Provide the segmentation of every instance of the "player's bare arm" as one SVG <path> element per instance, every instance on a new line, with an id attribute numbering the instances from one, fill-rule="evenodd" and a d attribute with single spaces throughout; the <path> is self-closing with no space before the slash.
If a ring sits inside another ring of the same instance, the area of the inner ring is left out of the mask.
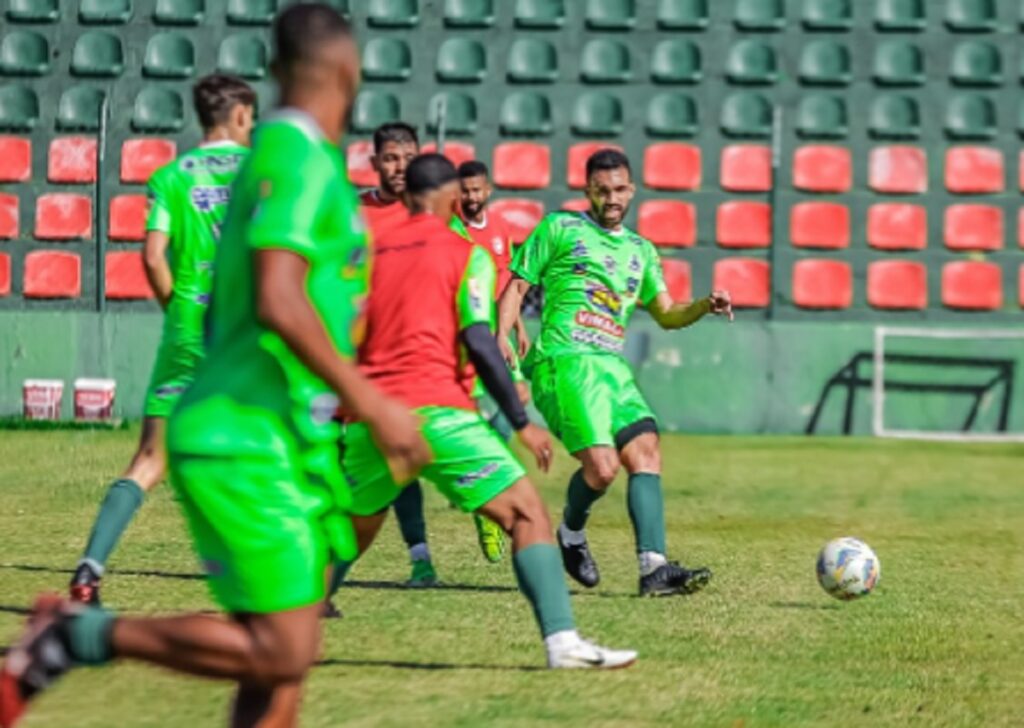
<path id="1" fill-rule="evenodd" d="M 506 361 L 514 361 L 513 354 L 508 340 L 519 319 L 523 300 L 531 286 L 529 282 L 514 275 L 506 287 L 499 301 L 498 310 L 498 327 L 497 336 L 498 344 Z M 522 357 L 526 352 L 522 350 L 522 339 L 520 345 Z"/>
<path id="2" fill-rule="evenodd" d="M 162 308 L 166 308 L 172 294 L 173 278 L 166 253 L 170 243 L 170 237 L 164 232 L 152 230 L 147 232 L 144 244 L 143 259 L 146 276 L 158 302 Z"/>
<path id="3" fill-rule="evenodd" d="M 648 311 L 662 329 L 677 329 L 687 327 L 695 323 L 708 314 L 727 316 L 730 322 L 735 319 L 728 291 L 714 291 L 709 296 L 690 303 L 675 302 L 668 293 L 659 293 L 648 306 Z"/>

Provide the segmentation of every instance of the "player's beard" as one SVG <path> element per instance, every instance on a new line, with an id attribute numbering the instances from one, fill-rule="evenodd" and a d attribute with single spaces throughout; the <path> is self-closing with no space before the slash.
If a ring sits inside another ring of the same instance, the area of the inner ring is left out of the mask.
<path id="1" fill-rule="evenodd" d="M 382 191 L 395 198 L 401 198 L 402 194 L 404 191 L 404 180 L 398 181 L 398 183 L 403 189 L 396 190 L 394 184 L 387 178 L 381 175 L 380 180 L 380 187 Z"/>
<path id="2" fill-rule="evenodd" d="M 483 211 L 486 203 L 462 203 L 462 209 L 463 213 L 466 218 L 473 219 L 477 218 Z"/>
<path id="3" fill-rule="evenodd" d="M 626 216 L 628 214 L 629 206 L 612 206 L 616 213 L 616 218 L 612 221 L 608 215 L 609 206 L 606 206 L 599 211 L 592 205 L 591 213 L 594 215 L 603 228 L 614 228 L 623 224 Z"/>

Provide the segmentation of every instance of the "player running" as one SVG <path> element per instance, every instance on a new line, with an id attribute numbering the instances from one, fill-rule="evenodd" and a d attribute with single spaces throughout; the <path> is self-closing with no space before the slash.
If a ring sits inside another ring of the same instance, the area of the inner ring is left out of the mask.
<path id="1" fill-rule="evenodd" d="M 25 635 L 8 653 L 0 675 L 0 726 L 14 726 L 30 700 L 73 666 L 103 664 L 115 658 L 135 659 L 196 675 L 238 682 L 231 723 L 236 726 L 294 726 L 298 720 L 302 683 L 318 652 L 318 621 L 331 551 L 350 557 L 356 551 L 351 524 L 344 511 L 350 496 L 338 469 L 338 428 L 332 419 L 339 397 L 368 425 L 391 466 L 399 473 L 412 473 L 430 457 L 413 417 L 404 406 L 379 394 L 344 356 L 354 353 L 353 331 L 368 284 L 368 244 L 338 144 L 358 82 L 359 52 L 347 24 L 334 9 L 322 4 L 297 4 L 282 12 L 274 27 L 277 55 L 272 68 L 281 88 L 281 108 L 258 127 L 251 155 L 238 175 L 217 256 L 208 354 L 168 423 L 169 469 L 214 595 L 230 618 L 201 613 L 161 618 L 116 617 L 106 610 L 44 598 L 38 600 Z"/>
<path id="2" fill-rule="evenodd" d="M 658 429 L 653 412 L 645 401 L 622 354 L 626 327 L 637 304 L 644 306 L 662 329 L 677 329 L 691 325 L 709 313 L 733 316 L 727 292 L 716 292 L 694 303 L 676 303 L 666 291 L 658 255 L 653 245 L 622 225 L 635 191 L 628 159 L 617 150 L 603 149 L 591 156 L 586 164 L 587 193 L 592 207 L 588 213 L 559 212 L 547 215 L 515 255 L 511 268 L 514 277 L 501 298 L 498 340 L 504 345 L 531 285 L 543 286 L 544 296 L 540 337 L 526 360 L 537 409 L 582 467 L 571 478 L 558 539 L 566 571 L 584 587 L 595 587 L 601 578 L 583 530 L 592 505 L 606 492 L 622 465 L 628 473 L 628 510 L 634 528 L 640 571 L 640 595 L 690 594 L 706 586 L 712 575 L 707 568 L 689 569 L 667 559 Z"/>
<path id="3" fill-rule="evenodd" d="M 212 285 L 212 271 L 218 236 L 227 210 L 231 183 L 248 152 L 256 95 L 248 85 L 234 77 L 216 74 L 201 79 L 193 88 L 194 107 L 204 134 L 201 145 L 154 172 L 148 183 L 150 203 L 144 252 L 145 269 L 151 286 L 164 312 L 163 332 L 144 405 L 144 416 L 139 445 L 127 470 L 110 485 L 93 526 L 86 548 L 71 580 L 70 595 L 73 601 L 97 604 L 100 599 L 99 586 L 108 558 L 147 494 L 165 477 L 166 458 L 164 450 L 165 421 L 192 380 L 195 368 L 203 354 L 203 325 Z"/>

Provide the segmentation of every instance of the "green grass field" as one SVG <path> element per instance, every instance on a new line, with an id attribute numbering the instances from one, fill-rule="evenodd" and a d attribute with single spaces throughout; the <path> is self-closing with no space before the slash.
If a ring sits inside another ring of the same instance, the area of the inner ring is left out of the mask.
<path id="1" fill-rule="evenodd" d="M 673 556 L 713 566 L 717 577 L 705 593 L 691 598 L 640 600 L 634 596 L 636 572 L 622 484 L 596 508 L 589 534 L 604 575 L 599 589 L 573 597 L 581 632 L 614 646 L 632 646 L 642 653 L 638 666 L 626 671 L 600 674 L 543 672 L 543 652 L 508 565 L 489 566 L 478 556 L 471 522 L 428 491 L 428 521 L 435 559 L 446 588 L 421 593 L 398 588 L 408 569 L 396 528 L 389 524 L 340 597 L 347 618 L 326 625 L 323 661 L 312 672 L 305 703 L 304 726 L 407 726 L 762 726 L 1020 726 L 1024 720 L 1024 451 L 1020 447 L 932 445 L 833 439 L 670 437 L 664 441 L 669 542 Z M 11 641 L 23 620 L 19 612 L 41 590 L 63 590 L 108 479 L 128 460 L 136 431 L 106 432 L 0 432 L 2 567 L 0 571 L 0 641 Z M 122 663 L 110 668 L 76 671 L 40 700 L 26 726 L 206 726 L 223 724 L 231 688 Z M 171 491 L 164 487 L 148 501 L 113 559 L 104 597 L 114 607 L 139 613 L 211 608 Z M 814 578 L 814 558 L 824 540 L 851 533 L 873 545 L 883 564 L 877 593 L 857 603 L 838 603 L 821 592 Z M 553 473 L 538 480 L 554 514 L 573 464 L 562 452 Z"/>

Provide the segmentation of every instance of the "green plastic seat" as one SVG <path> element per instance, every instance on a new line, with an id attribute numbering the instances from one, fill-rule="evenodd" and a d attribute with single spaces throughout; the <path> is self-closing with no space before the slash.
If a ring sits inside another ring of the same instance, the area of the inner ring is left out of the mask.
<path id="1" fill-rule="evenodd" d="M 228 0 L 227 7 L 227 20 L 229 24 L 248 25 L 270 25 L 278 9 L 278 0 Z"/>
<path id="2" fill-rule="evenodd" d="M 652 79 L 657 83 L 670 84 L 687 84 L 698 83 L 702 77 L 702 63 L 699 47 L 689 40 L 673 39 L 660 41 L 655 47 L 650 58 Z"/>
<path id="3" fill-rule="evenodd" d="M 781 29 L 785 23 L 785 14 L 782 0 L 736 0 L 734 12 L 734 23 L 739 29 L 747 31 L 772 31 Z"/>
<path id="4" fill-rule="evenodd" d="M 157 86 L 151 86 L 143 89 L 136 98 L 134 106 L 131 125 L 133 130 L 142 133 L 169 133 L 181 131 L 184 126 L 184 105 L 181 96 L 175 91 Z"/>
<path id="5" fill-rule="evenodd" d="M 185 36 L 175 33 L 161 33 L 152 37 L 146 47 L 143 66 L 143 76 L 166 79 L 184 79 L 192 76 L 195 66 L 195 52 L 191 42 Z"/>
<path id="6" fill-rule="evenodd" d="M 16 22 L 47 23 L 56 22 L 60 18 L 59 0 L 10 0 L 6 14 L 6 19 Z"/>
<path id="7" fill-rule="evenodd" d="M 601 31 L 612 30 L 629 31 L 636 25 L 636 7 L 635 0 L 587 0 L 585 15 L 585 23 L 588 28 Z"/>
<path id="8" fill-rule="evenodd" d="M 802 18 L 802 23 L 806 29 L 818 31 L 842 31 L 849 30 L 853 25 L 852 0 L 804 0 Z"/>
<path id="9" fill-rule="evenodd" d="M 926 13 L 924 0 L 875 0 L 875 26 L 879 29 L 885 31 L 920 31 L 926 27 Z"/>
<path id="10" fill-rule="evenodd" d="M 553 45 L 546 40 L 534 37 L 526 37 L 515 40 L 509 50 L 507 69 L 508 80 L 515 83 L 550 83 L 558 79 L 558 60 L 556 51 Z"/>
<path id="11" fill-rule="evenodd" d="M 84 24 L 122 24 L 128 22 L 132 15 L 132 0 L 81 0 L 79 7 L 79 21 Z"/>
<path id="12" fill-rule="evenodd" d="M 646 131 L 650 136 L 670 138 L 695 136 L 699 128 L 698 108 L 693 99 L 685 95 L 673 93 L 662 93 L 653 97 L 648 104 L 646 123 Z"/>
<path id="13" fill-rule="evenodd" d="M 972 94 L 958 94 L 951 97 L 946 106 L 945 132 L 948 137 L 955 140 L 985 140 L 995 138 L 997 125 L 997 117 L 995 108 L 992 102 L 983 96 Z"/>
<path id="14" fill-rule="evenodd" d="M 727 136 L 737 138 L 769 138 L 772 130 L 772 107 L 770 102 L 760 94 L 752 92 L 736 92 L 727 97 L 722 104 L 720 122 L 722 132 Z"/>
<path id="15" fill-rule="evenodd" d="M 1024 97 L 1018 102 L 1017 125 L 1017 131 L 1019 136 L 1024 137 Z"/>
<path id="16" fill-rule="evenodd" d="M 447 27 L 458 28 L 485 28 L 493 26 L 495 22 L 495 15 L 494 0 L 446 0 L 444 7 L 444 22 Z"/>
<path id="17" fill-rule="evenodd" d="M 72 75 L 87 77 L 116 77 L 122 74 L 124 66 L 124 52 L 120 38 L 116 35 L 103 31 L 90 31 L 80 36 L 72 49 L 71 70 Z"/>
<path id="18" fill-rule="evenodd" d="M 574 134 L 581 136 L 594 137 L 616 136 L 621 134 L 623 130 L 623 110 L 619 99 L 612 95 L 600 92 L 588 92 L 583 94 L 577 99 L 573 109 L 571 128 Z"/>
<path id="19" fill-rule="evenodd" d="M 475 40 L 457 37 L 446 40 L 439 49 L 436 65 L 436 73 L 439 80 L 446 82 L 481 82 L 487 74 L 487 61 L 486 52 L 481 43 Z"/>
<path id="20" fill-rule="evenodd" d="M 913 43 L 893 40 L 881 43 L 876 48 L 873 64 L 873 79 L 878 85 L 895 87 L 918 86 L 923 84 L 925 79 L 923 56 L 919 47 Z"/>
<path id="21" fill-rule="evenodd" d="M 260 80 L 266 76 L 268 57 L 267 49 L 261 38 L 255 35 L 234 35 L 226 38 L 221 42 L 218 52 L 217 69 L 222 72 L 235 75 L 245 79 Z"/>
<path id="22" fill-rule="evenodd" d="M 746 39 L 738 42 L 731 47 L 726 62 L 726 75 L 729 81 L 733 83 L 749 85 L 773 84 L 777 79 L 778 75 L 776 57 L 774 49 L 766 43 L 758 40 Z"/>
<path id="23" fill-rule="evenodd" d="M 528 29 L 558 29 L 562 27 L 565 21 L 565 9 L 563 0 L 516 0 L 514 12 L 514 22 L 517 27 Z"/>
<path id="24" fill-rule="evenodd" d="M 829 40 L 815 40 L 806 44 L 802 51 L 799 64 L 799 76 L 801 83 L 809 85 L 832 86 L 843 86 L 849 84 L 852 79 L 851 61 L 849 52 L 846 46 Z"/>
<path id="25" fill-rule="evenodd" d="M 442 105 L 444 110 L 445 133 L 452 135 L 471 135 L 477 132 L 477 111 L 476 104 L 473 98 L 467 94 L 455 92 L 442 92 L 433 97 L 428 106 L 427 128 L 430 133 L 437 134 L 440 128 Z"/>
<path id="26" fill-rule="evenodd" d="M 36 125 L 39 118 L 39 102 L 34 91 L 24 86 L 17 85 L 0 86 L 0 131 L 19 132 L 30 132 Z"/>
<path id="27" fill-rule="evenodd" d="M 997 25 L 997 10 L 995 0 L 948 0 L 946 7 L 945 23 L 950 29 L 960 32 L 981 32 L 994 30 Z"/>
<path id="28" fill-rule="evenodd" d="M 524 91 L 508 95 L 503 102 L 500 111 L 499 125 L 501 133 L 505 135 L 522 136 L 535 136 L 551 134 L 553 127 L 550 104 L 546 97 L 537 93 Z"/>
<path id="29" fill-rule="evenodd" d="M 902 140 L 919 138 L 921 133 L 920 124 L 920 112 L 916 101 L 911 97 L 883 95 L 876 98 L 872 101 L 869 116 L 869 133 L 873 138 L 888 140 Z"/>
<path id="30" fill-rule="evenodd" d="M 837 139 L 846 137 L 848 133 L 848 121 L 846 105 L 841 97 L 818 94 L 802 97 L 797 110 L 796 126 L 798 137 L 810 139 Z"/>
<path id="31" fill-rule="evenodd" d="M 368 6 L 367 19 L 368 24 L 373 27 L 390 28 L 408 28 L 415 27 L 419 21 L 419 10 L 417 0 L 369 0 Z"/>
<path id="32" fill-rule="evenodd" d="M 588 83 L 625 83 L 631 80 L 632 74 L 629 52 L 626 46 L 618 41 L 607 39 L 596 39 L 588 42 L 583 49 L 580 65 L 581 78 Z"/>
<path id="33" fill-rule="evenodd" d="M 411 52 L 408 45 L 404 41 L 394 38 L 373 37 L 367 42 L 364 48 L 362 58 L 362 69 L 363 77 L 367 80 L 400 81 L 407 80 L 411 74 Z"/>
<path id="34" fill-rule="evenodd" d="M 171 25 L 192 26 L 200 24 L 205 16 L 205 0 L 157 0 L 154 12 L 154 21 L 158 24 Z"/>
<path id="35" fill-rule="evenodd" d="M 379 126 L 388 122 L 399 120 L 401 117 L 399 101 L 393 94 L 372 90 L 363 90 L 357 96 L 352 109 L 351 124 L 353 131 L 367 133 L 374 131 Z"/>
<path id="36" fill-rule="evenodd" d="M 953 84 L 961 86 L 982 87 L 998 86 L 1003 82 L 1002 62 L 999 50 L 992 44 L 981 41 L 969 41 L 958 44 L 953 51 L 950 63 L 950 78 Z"/>
<path id="37" fill-rule="evenodd" d="M 5 34 L 0 42 L 0 74 L 11 76 L 43 76 L 50 70 L 49 46 L 44 36 L 33 31 L 25 30 L 16 30 Z"/>
<path id="38" fill-rule="evenodd" d="M 704 30 L 708 25 L 708 0 L 659 0 L 657 10 L 656 21 L 659 28 L 667 30 Z"/>
<path id="39" fill-rule="evenodd" d="M 60 131 L 98 132 L 101 125 L 100 121 L 105 93 L 98 88 L 87 86 L 77 86 L 64 91 L 59 101 L 55 127 Z"/>

